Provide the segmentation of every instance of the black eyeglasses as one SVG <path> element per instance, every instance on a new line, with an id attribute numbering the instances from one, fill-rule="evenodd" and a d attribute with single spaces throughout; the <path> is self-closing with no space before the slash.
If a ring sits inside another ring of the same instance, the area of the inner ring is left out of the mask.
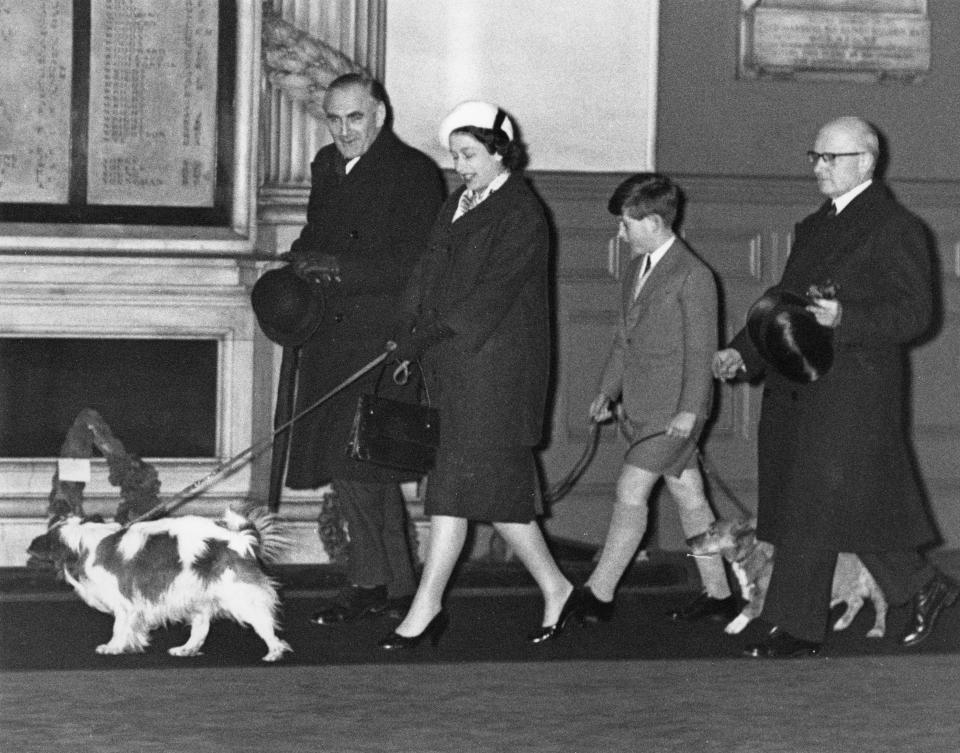
<path id="1" fill-rule="evenodd" d="M 827 166 L 831 166 L 838 157 L 855 156 L 866 153 L 862 151 L 842 153 L 824 152 L 822 153 L 810 150 L 806 152 L 807 159 L 810 164 L 815 165 L 822 159 Z"/>

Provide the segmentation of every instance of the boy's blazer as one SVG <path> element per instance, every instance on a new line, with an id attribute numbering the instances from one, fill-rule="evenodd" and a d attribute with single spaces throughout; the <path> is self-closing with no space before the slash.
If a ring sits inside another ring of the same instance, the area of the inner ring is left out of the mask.
<path id="1" fill-rule="evenodd" d="M 632 298 L 642 256 L 632 259 L 623 281 L 622 302 L 612 346 L 601 376 L 600 391 L 613 400 L 621 398 L 623 407 L 639 433 L 663 429 L 678 412 L 692 412 L 703 420 L 709 415 L 712 399 L 711 359 L 717 348 L 718 313 L 716 283 L 711 271 L 678 236 L 650 274 L 637 298 Z"/>

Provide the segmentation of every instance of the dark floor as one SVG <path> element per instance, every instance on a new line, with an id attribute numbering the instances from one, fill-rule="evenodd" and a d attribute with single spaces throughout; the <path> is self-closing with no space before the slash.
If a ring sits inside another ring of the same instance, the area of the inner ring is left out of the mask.
<path id="1" fill-rule="evenodd" d="M 739 635 L 729 636 L 715 623 L 675 624 L 665 616 L 691 599 L 700 587 L 691 558 L 665 553 L 632 567 L 619 591 L 614 621 L 600 626 L 571 628 L 562 639 L 543 647 L 530 645 L 524 636 L 539 624 L 542 601 L 531 578 L 518 563 L 467 562 L 457 574 L 446 603 L 451 623 L 436 651 L 426 646 L 417 651 L 386 654 L 377 648 L 377 641 L 394 626 L 387 619 L 370 619 L 354 625 L 316 627 L 308 620 L 321 597 L 332 595 L 345 582 L 339 567 L 288 566 L 275 569 L 281 584 L 281 633 L 295 651 L 283 659 L 284 666 L 303 665 L 388 663 L 527 662 L 565 660 L 737 659 L 746 644 L 760 640 L 768 626 L 758 619 Z M 109 638 L 113 618 L 89 608 L 49 572 L 24 569 L 0 570 L 0 670 L 159 669 L 175 667 L 258 666 L 264 645 L 253 631 L 226 620 L 216 621 L 201 656 L 189 661 L 170 657 L 166 649 L 185 642 L 188 630 L 182 624 L 156 630 L 146 654 L 111 657 L 98 656 L 92 649 Z M 910 613 L 907 607 L 889 610 L 886 637 L 868 640 L 864 637 L 873 623 L 874 611 L 868 603 L 847 630 L 830 635 L 824 654 L 829 657 L 910 655 L 920 653 L 960 653 L 960 606 L 945 613 L 937 633 L 919 649 L 905 650 L 896 643 Z M 593 564 L 582 560 L 561 563 L 575 583 L 584 581 Z"/>
<path id="2" fill-rule="evenodd" d="M 624 589 L 672 588 L 687 589 L 695 588 L 698 578 L 693 559 L 680 553 L 654 553 L 645 561 L 639 562 L 627 572 L 623 582 Z M 452 581 L 453 588 L 471 590 L 493 588 L 522 589 L 535 588 L 534 582 L 522 565 L 516 560 L 506 562 L 474 559 L 462 563 Z M 342 567 L 335 565 L 298 564 L 274 566 L 269 570 L 287 592 L 334 592 L 346 583 Z M 52 577 L 51 571 L 26 567 L 0 568 L 0 598 L 21 594 L 70 593 L 71 589 L 64 583 Z M 564 570 L 572 580 L 583 582 L 593 567 L 593 551 L 568 547 L 562 549 L 558 557 Z"/>
<path id="3" fill-rule="evenodd" d="M 352 627 L 317 628 L 307 620 L 319 596 L 332 592 L 344 581 L 336 568 L 282 567 L 284 634 L 296 652 L 273 666 L 259 662 L 264 647 L 252 632 L 222 621 L 215 625 L 202 656 L 190 659 L 169 658 L 164 649 L 185 637 L 181 627 L 159 631 L 145 655 L 100 657 L 92 650 L 109 632 L 111 619 L 85 606 L 67 589 L 35 571 L 0 570 L 0 750 L 21 753 L 214 753 L 310 751 L 390 753 L 579 753 L 632 751 L 719 753 L 829 753 L 847 751 L 953 753 L 960 735 L 960 606 L 946 611 L 934 636 L 919 650 L 900 649 L 894 637 L 906 618 L 905 610 L 891 610 L 888 636 L 878 641 L 864 638 L 873 613 L 867 606 L 848 630 L 830 636 L 823 658 L 767 662 L 739 658 L 739 648 L 761 628 L 755 622 L 742 637 L 725 636 L 720 625 L 675 625 L 663 613 L 690 598 L 699 586 L 688 558 L 664 554 L 633 568 L 620 594 L 615 618 L 609 625 L 571 628 L 555 643 L 533 648 L 522 636 L 539 618 L 540 599 L 528 576 L 517 565 L 475 562 L 463 567 L 447 602 L 452 624 L 436 649 L 428 645 L 397 655 L 383 655 L 375 643 L 391 624 L 374 619 Z M 563 566 L 581 581 L 592 565 L 574 559 Z M 958 557 L 941 557 L 936 559 L 955 576 Z"/>

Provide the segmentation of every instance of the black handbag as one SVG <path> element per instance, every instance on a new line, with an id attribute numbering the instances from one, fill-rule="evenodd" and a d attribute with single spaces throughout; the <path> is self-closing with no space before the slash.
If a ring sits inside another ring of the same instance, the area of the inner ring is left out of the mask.
<path id="1" fill-rule="evenodd" d="M 347 454 L 350 458 L 396 469 L 412 471 L 423 474 L 432 469 L 439 440 L 439 411 L 429 405 L 429 394 L 427 393 L 428 405 L 404 402 L 382 397 L 378 393 L 384 369 L 381 369 L 373 393 L 360 395 L 347 448 Z"/>

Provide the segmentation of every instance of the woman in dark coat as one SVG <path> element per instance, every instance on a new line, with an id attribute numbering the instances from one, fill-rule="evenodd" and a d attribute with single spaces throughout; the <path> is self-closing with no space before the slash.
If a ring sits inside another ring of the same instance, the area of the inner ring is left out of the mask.
<path id="1" fill-rule="evenodd" d="M 454 193 L 440 210 L 428 247 L 411 277 L 404 298 L 408 321 L 396 338 L 398 361 L 422 361 L 425 382 L 440 413 L 440 440 L 436 465 L 428 480 L 425 509 L 431 520 L 429 547 L 419 589 L 403 622 L 379 644 L 386 649 L 414 647 L 425 635 L 437 640 L 447 621 L 441 600 L 465 541 L 470 521 L 490 521 L 521 559 L 541 589 L 545 604 L 542 627 L 529 637 L 536 644 L 559 634 L 572 611 L 574 588 L 552 560 L 536 518 L 542 511 L 533 449 L 542 439 L 549 373 L 548 228 L 543 208 L 519 173 L 524 155 L 509 118 L 493 104 L 473 101 L 462 103 L 449 114 L 441 127 L 441 140 L 448 144 L 464 188 Z"/>

